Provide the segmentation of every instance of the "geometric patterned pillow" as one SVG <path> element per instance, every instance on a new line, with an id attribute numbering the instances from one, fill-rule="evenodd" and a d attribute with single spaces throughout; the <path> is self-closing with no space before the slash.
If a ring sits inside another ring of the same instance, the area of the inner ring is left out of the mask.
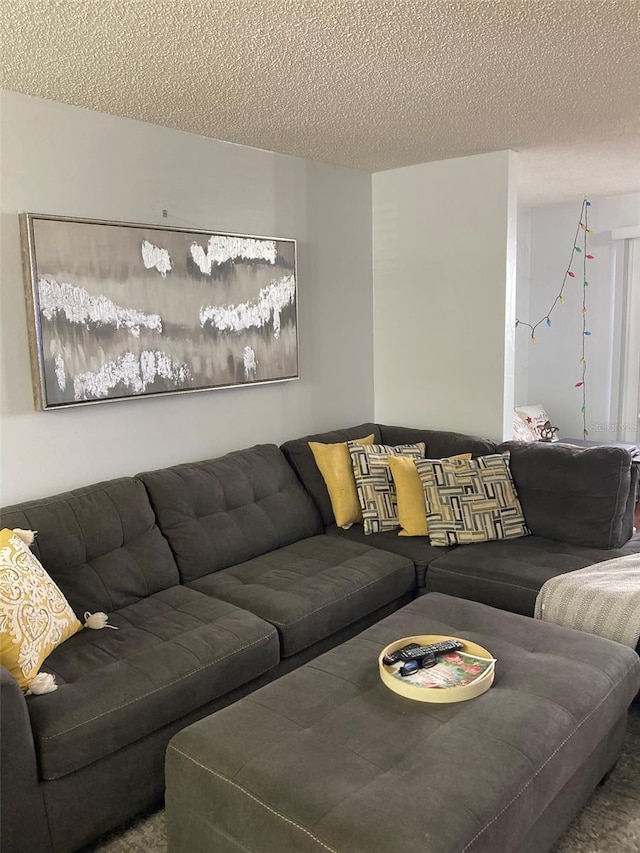
<path id="1" fill-rule="evenodd" d="M 82 624 L 78 620 L 63 594 L 24 542 L 11 530 L 5 528 L 0 531 L 0 661 L 12 674 L 22 689 L 26 690 L 37 674 L 44 660 L 55 648 L 82 628 Z"/>
<path id="2" fill-rule="evenodd" d="M 427 521 L 431 544 L 435 546 L 447 546 L 521 537 L 529 534 L 509 466 L 510 453 L 506 452 L 467 460 L 417 460 L 416 466 L 424 489 Z"/>
<path id="3" fill-rule="evenodd" d="M 424 442 L 396 446 L 374 445 L 364 446 L 350 440 L 347 444 L 351 458 L 355 478 L 357 495 L 362 513 L 364 534 L 371 534 L 395 529 L 399 526 L 396 489 L 388 460 L 390 456 L 406 456 L 416 460 L 424 458 L 425 448 Z"/>

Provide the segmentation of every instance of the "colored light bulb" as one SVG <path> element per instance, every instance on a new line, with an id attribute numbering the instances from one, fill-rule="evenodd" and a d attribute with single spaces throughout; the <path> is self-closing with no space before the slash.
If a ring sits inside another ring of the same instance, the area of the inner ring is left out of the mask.
<path id="1" fill-rule="evenodd" d="M 519 326 L 520 322 L 519 320 L 516 320 L 515 325 L 516 329 Z"/>
<path id="2" fill-rule="evenodd" d="M 593 259 L 596 257 L 592 254 L 587 254 L 586 257 L 588 259 Z"/>
<path id="3" fill-rule="evenodd" d="M 574 246 L 574 250 L 579 253 L 583 252 L 582 251 L 582 249 L 580 247 Z"/>
<path id="4" fill-rule="evenodd" d="M 585 315 L 586 315 L 587 311 L 586 307 L 583 307 L 582 310 L 582 314 Z"/>
<path id="5" fill-rule="evenodd" d="M 535 336 L 532 333 L 530 340 L 532 345 L 537 343 Z"/>
<path id="6" fill-rule="evenodd" d="M 590 336 L 591 334 L 591 332 L 589 331 L 585 331 L 582 333 L 586 336 Z"/>
<path id="7" fill-rule="evenodd" d="M 552 324 L 550 319 L 548 316 L 546 319 L 546 325 L 549 327 L 551 327 Z"/>
<path id="8" fill-rule="evenodd" d="M 578 388 L 582 386 L 583 384 L 583 382 L 581 381 L 577 383 L 576 383 L 574 387 Z"/>
<path id="9" fill-rule="evenodd" d="M 584 287 L 588 287 L 589 286 L 589 282 L 585 280 L 584 283 Z"/>
<path id="10" fill-rule="evenodd" d="M 573 278 L 575 277 L 575 273 L 571 271 L 568 271 L 567 275 Z"/>
<path id="11" fill-rule="evenodd" d="M 580 366 L 581 365 L 585 364 L 585 361 L 584 357 L 581 357 L 579 361 Z"/>
<path id="12" fill-rule="evenodd" d="M 591 202 L 586 200 L 585 201 L 585 205 L 587 206 L 591 206 Z"/>
<path id="13" fill-rule="evenodd" d="M 564 305 L 566 301 L 566 299 L 562 296 L 560 296 L 559 299 L 561 305 Z"/>

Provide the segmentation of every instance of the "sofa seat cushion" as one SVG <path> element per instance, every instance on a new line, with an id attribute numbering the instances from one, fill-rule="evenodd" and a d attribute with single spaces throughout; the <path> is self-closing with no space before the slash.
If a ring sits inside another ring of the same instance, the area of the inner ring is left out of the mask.
<path id="1" fill-rule="evenodd" d="M 616 557 L 640 552 L 640 535 L 636 535 L 619 549 L 602 549 L 579 546 L 537 536 L 530 536 L 522 539 L 498 541 L 457 547 L 429 564 L 426 576 L 426 591 L 435 591 L 485 603 L 502 609 L 533 617 L 536 597 L 543 584 L 552 577 Z"/>
<path id="2" fill-rule="evenodd" d="M 399 536 L 398 530 L 382 532 L 368 535 L 364 533 L 363 524 L 353 526 L 346 530 L 333 525 L 326 530 L 326 534 L 376 547 L 411 559 L 418 566 L 424 566 L 451 550 L 449 547 L 433 547 L 428 536 L 404 537 Z"/>
<path id="3" fill-rule="evenodd" d="M 255 615 L 182 586 L 177 585 L 110 614 L 109 623 L 119 629 L 84 630 L 57 648 L 47 659 L 42 670 L 54 673 L 59 686 L 55 692 L 27 699 L 44 780 L 57 779 L 110 754 L 194 710 L 278 664 L 279 658 L 277 631 Z"/>
<path id="4" fill-rule="evenodd" d="M 405 558 L 332 536 L 319 535 L 267 553 L 253 559 L 192 582 L 190 587 L 250 611 L 276 626 L 280 635 L 282 657 L 288 657 L 329 636 L 340 629 L 386 605 L 413 592 L 415 588 L 415 573 L 413 563 Z"/>

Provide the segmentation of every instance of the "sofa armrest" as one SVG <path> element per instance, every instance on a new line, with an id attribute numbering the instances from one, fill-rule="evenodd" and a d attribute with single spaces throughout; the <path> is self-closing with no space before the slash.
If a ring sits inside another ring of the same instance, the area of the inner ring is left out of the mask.
<path id="1" fill-rule="evenodd" d="M 621 547 L 631 536 L 632 528 L 629 522 L 630 492 L 632 485 L 631 456 L 628 450 L 608 445 L 580 448 L 560 443 L 537 443 L 505 442 L 498 447 L 499 452 L 510 451 L 510 466 L 527 525 L 533 534 L 577 545 L 607 549 Z"/>
<path id="2" fill-rule="evenodd" d="M 26 699 L 16 681 L 5 667 L 0 666 L 0 751 L 2 758 L 0 765 L 0 849 L 5 853 L 41 853 L 52 849 L 42 793 L 38 780 L 37 760 Z"/>

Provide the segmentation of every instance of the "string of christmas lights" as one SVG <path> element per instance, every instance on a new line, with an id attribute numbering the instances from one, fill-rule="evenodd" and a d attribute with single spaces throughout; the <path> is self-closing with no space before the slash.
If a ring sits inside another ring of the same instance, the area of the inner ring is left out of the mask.
<path id="1" fill-rule="evenodd" d="M 581 411 L 583 418 L 583 438 L 589 435 L 586 425 L 587 418 L 586 411 L 587 404 L 586 381 L 587 366 L 586 355 L 586 338 L 591 337 L 591 332 L 587 328 L 587 307 L 586 296 L 589 283 L 587 276 L 587 260 L 593 260 L 595 256 L 588 252 L 588 237 L 595 233 L 588 226 L 588 211 L 592 203 L 584 197 L 568 265 L 559 291 L 547 313 L 540 318 L 534 325 L 516 318 L 515 327 L 526 326 L 530 331 L 530 343 L 537 344 L 535 333 L 537 328 L 544 323 L 548 328 L 552 326 L 551 315 L 557 305 L 564 305 L 566 301 L 564 294 L 565 287 L 569 281 L 576 278 L 576 273 L 572 268 L 577 256 L 582 258 L 582 328 L 581 355 L 579 363 L 581 367 L 581 377 L 574 387 L 581 389 L 582 397 Z M 582 248 L 578 245 L 582 231 L 583 243 Z"/>

